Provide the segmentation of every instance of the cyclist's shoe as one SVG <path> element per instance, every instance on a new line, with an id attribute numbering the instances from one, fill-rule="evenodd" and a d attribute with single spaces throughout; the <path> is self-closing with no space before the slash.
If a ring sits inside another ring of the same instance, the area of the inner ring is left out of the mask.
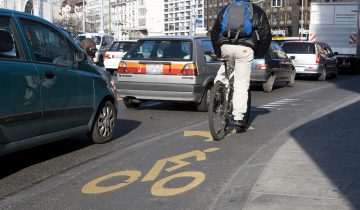
<path id="1" fill-rule="evenodd" d="M 235 120 L 234 123 L 235 128 L 237 132 L 245 132 L 246 130 L 246 122 L 243 120 Z"/>

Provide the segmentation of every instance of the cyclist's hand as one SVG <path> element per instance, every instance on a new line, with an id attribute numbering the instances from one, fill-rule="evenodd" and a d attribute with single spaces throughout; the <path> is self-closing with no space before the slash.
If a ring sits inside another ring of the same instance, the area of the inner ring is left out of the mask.
<path id="1" fill-rule="evenodd" d="M 213 50 L 209 55 L 212 57 L 214 57 L 215 59 L 219 59 L 222 57 L 217 56 Z"/>

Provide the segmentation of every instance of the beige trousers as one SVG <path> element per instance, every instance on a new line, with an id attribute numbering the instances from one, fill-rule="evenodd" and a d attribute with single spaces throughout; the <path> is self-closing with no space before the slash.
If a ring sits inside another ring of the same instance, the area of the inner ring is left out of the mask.
<path id="1" fill-rule="evenodd" d="M 243 46 L 237 45 L 222 45 L 221 48 L 223 58 L 228 58 L 229 60 L 228 65 L 234 68 L 234 82 L 233 105 L 233 110 L 234 120 L 242 120 L 247 109 L 248 91 L 250 85 L 250 81 L 251 67 L 254 56 L 254 52 L 251 48 Z M 225 75 L 225 69 L 223 64 L 218 71 L 214 84 L 217 81 L 224 81 Z"/>

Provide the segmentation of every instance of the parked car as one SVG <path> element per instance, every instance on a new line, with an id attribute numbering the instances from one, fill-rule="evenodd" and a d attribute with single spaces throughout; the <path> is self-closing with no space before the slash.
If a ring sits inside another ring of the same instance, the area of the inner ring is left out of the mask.
<path id="1" fill-rule="evenodd" d="M 295 68 L 290 58 L 286 54 L 280 46 L 280 45 L 275 42 L 272 42 L 267 53 L 264 58 L 260 59 L 254 59 L 252 64 L 251 79 L 251 84 L 261 84 L 265 92 L 272 92 L 273 88 L 275 82 L 286 82 L 287 86 L 293 87 L 295 83 L 295 77 L 296 73 Z"/>
<path id="2" fill-rule="evenodd" d="M 117 71 L 119 63 L 124 55 L 125 55 L 127 51 L 131 49 L 131 47 L 135 45 L 136 41 L 134 40 L 129 40 L 125 41 L 114 41 L 110 48 L 109 49 L 105 54 L 104 59 L 104 65 L 107 71 L 111 73 L 112 74 L 115 72 L 113 71 Z"/>
<path id="3" fill-rule="evenodd" d="M 297 75 L 306 75 L 315 76 L 319 80 L 325 80 L 330 76 L 336 77 L 338 72 L 337 67 L 337 60 L 330 48 L 327 44 L 323 43 L 319 43 L 308 41 L 287 41 L 282 44 L 283 49 L 287 54 L 288 56 L 293 58 L 293 62 L 295 66 Z"/>
<path id="4" fill-rule="evenodd" d="M 108 74 L 88 60 L 86 55 L 73 39 L 55 25 L 41 18 L 24 13 L 4 9 L 0 9 L 0 96 L 1 100 L 0 107 L 0 155 L 6 154 L 58 140 L 83 133 L 87 133 L 90 139 L 95 143 L 104 143 L 110 141 L 114 132 L 117 119 L 117 108 L 115 83 Z"/>
<path id="5" fill-rule="evenodd" d="M 166 36 L 149 37 L 140 39 L 136 44 L 123 58 L 119 65 L 117 77 L 119 83 L 119 87 L 118 91 L 126 107 L 139 107 L 140 103 L 146 100 L 180 101 L 189 102 L 195 102 L 199 111 L 207 111 L 210 92 L 215 77 L 221 63 L 209 55 L 214 51 L 209 37 Z"/>
<path id="6" fill-rule="evenodd" d="M 114 40 L 114 38 L 112 35 L 103 33 L 87 33 L 83 34 L 79 34 L 76 38 L 75 41 L 80 42 L 86 38 L 91 38 L 96 43 L 96 47 L 98 50 L 95 55 L 94 59 L 93 59 L 95 63 L 99 66 L 103 66 L 104 64 L 104 56 L 107 51 L 108 51 Z"/>

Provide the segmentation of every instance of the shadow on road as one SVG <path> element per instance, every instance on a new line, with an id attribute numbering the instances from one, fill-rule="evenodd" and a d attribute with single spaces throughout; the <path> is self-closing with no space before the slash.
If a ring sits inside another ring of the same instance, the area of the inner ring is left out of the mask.
<path id="1" fill-rule="evenodd" d="M 269 114 L 271 111 L 268 109 L 256 107 L 251 107 L 250 119 L 249 124 L 250 126 L 251 124 L 257 117 L 262 115 Z"/>
<path id="2" fill-rule="evenodd" d="M 117 127 L 113 135 L 113 139 L 119 138 L 124 136 L 129 133 L 133 130 L 137 128 L 141 123 L 142 122 L 137 121 L 121 119 L 118 119 L 117 123 Z"/>
<path id="3" fill-rule="evenodd" d="M 80 150 L 93 144 L 87 137 L 86 135 L 79 135 L 74 137 L 58 141 L 53 143 L 47 144 L 41 146 L 28 149 L 4 156 L 0 157 L 0 163 L 1 167 L 0 174 L 0 179 L 1 179 L 30 166 L 70 153 L 75 151 Z M 117 127 L 113 136 L 113 140 L 123 136 L 130 132 L 139 126 L 141 122 L 129 120 L 118 119 L 117 123 Z"/>
<path id="4" fill-rule="evenodd" d="M 360 101 L 354 97 L 354 102 L 348 101 L 349 104 L 343 104 L 344 106 L 338 109 L 300 126 L 291 131 L 291 135 L 302 150 L 289 154 L 289 158 L 294 158 L 305 173 L 307 180 L 313 180 L 314 184 L 311 189 L 304 188 L 302 192 L 309 192 L 305 196 L 312 196 L 317 199 L 326 198 L 325 200 L 332 199 L 337 202 L 336 205 L 344 205 L 340 208 L 347 208 L 346 206 L 355 209 L 360 209 L 360 113 Z M 360 83 L 349 85 L 352 79 L 360 81 L 357 77 L 341 83 L 336 84 L 336 80 L 329 80 L 340 88 L 356 93 L 360 93 Z M 304 155 L 297 156 L 303 152 Z"/>

